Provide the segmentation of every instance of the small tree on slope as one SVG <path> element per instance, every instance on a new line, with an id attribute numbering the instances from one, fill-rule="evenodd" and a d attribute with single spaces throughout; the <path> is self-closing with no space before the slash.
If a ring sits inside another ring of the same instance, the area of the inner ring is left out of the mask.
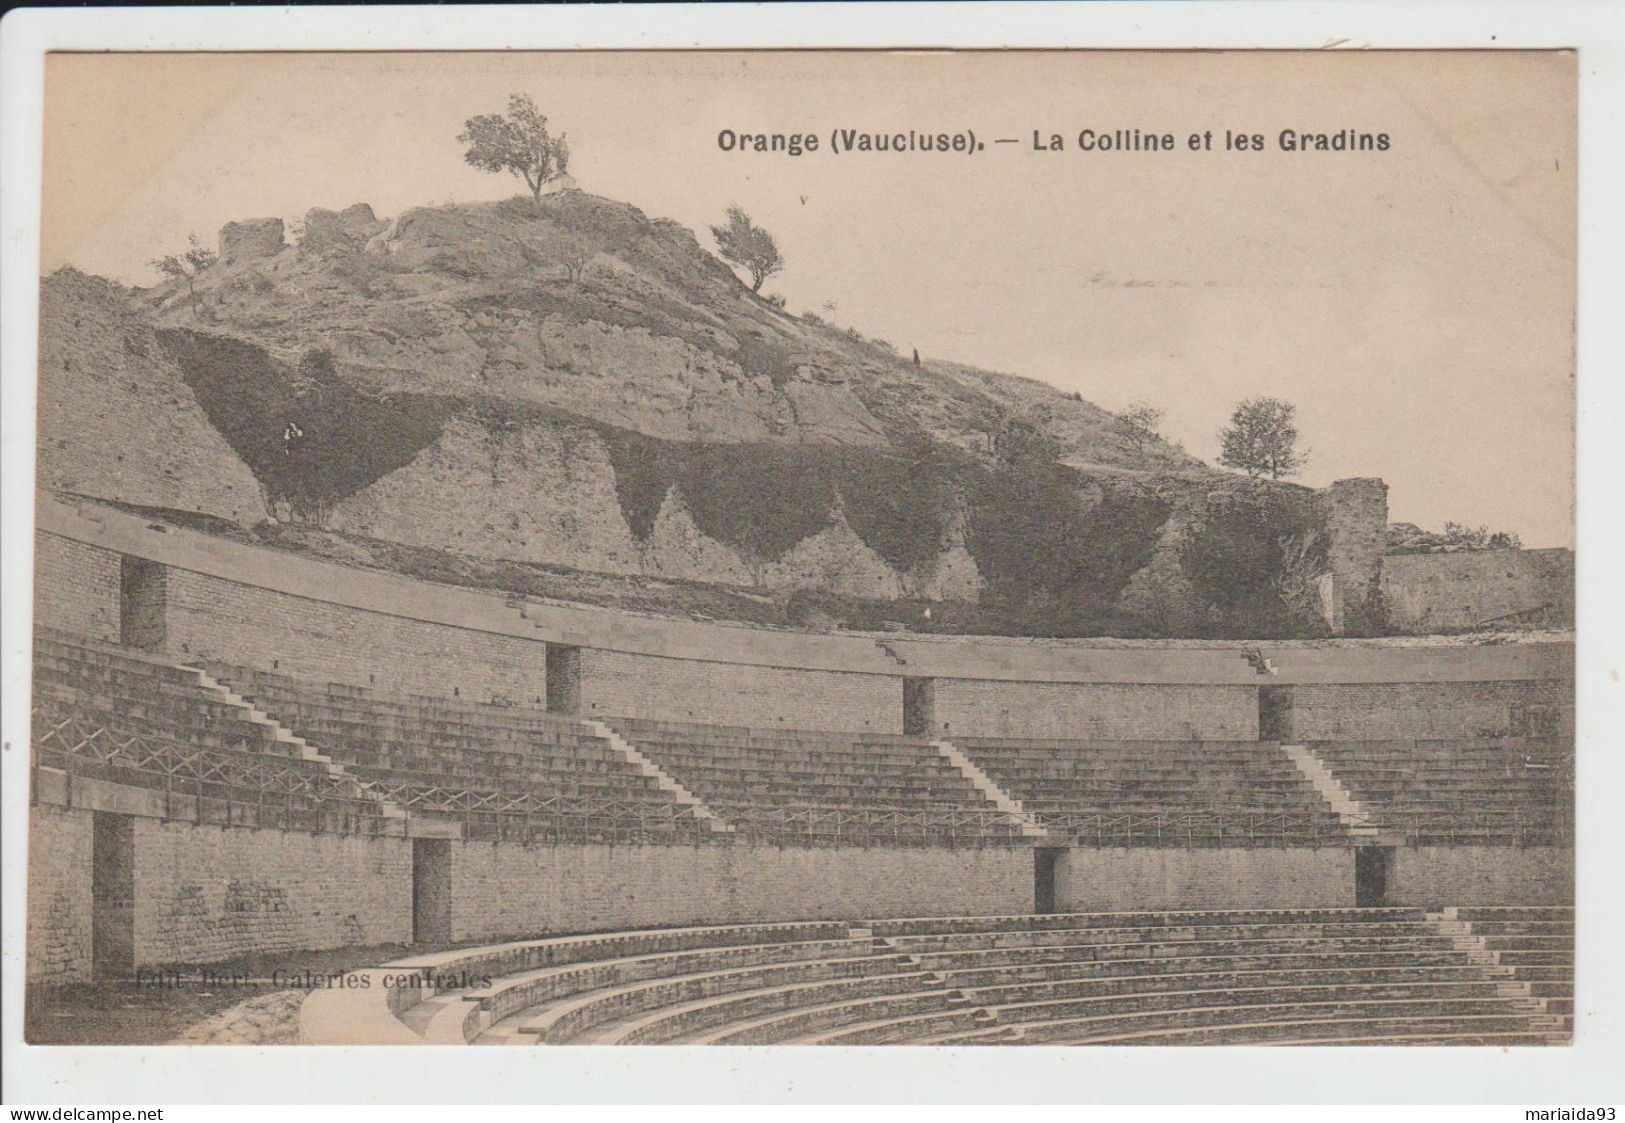
<path id="1" fill-rule="evenodd" d="M 722 256 L 728 261 L 745 269 L 752 275 L 752 292 L 759 292 L 766 278 L 784 269 L 785 263 L 771 234 L 754 224 L 747 214 L 737 205 L 731 205 L 727 212 L 728 222 L 727 226 L 712 226 L 711 230 L 717 242 Z"/>
<path id="2" fill-rule="evenodd" d="M 468 118 L 457 140 L 467 146 L 464 159 L 469 165 L 489 173 L 508 172 L 523 179 L 532 194 L 534 203 L 539 207 L 542 188 L 550 181 L 564 175 L 568 168 L 569 150 L 564 134 L 552 137 L 545 117 L 528 94 L 512 94 L 508 100 L 508 115 L 488 114 Z"/>
<path id="3" fill-rule="evenodd" d="M 188 286 L 191 306 L 195 317 L 199 316 L 195 283 L 195 277 L 216 263 L 218 256 L 216 252 L 203 246 L 194 232 L 188 238 L 189 247 L 183 254 L 170 254 L 154 260 L 150 263 L 167 277 L 173 280 L 185 280 Z"/>
<path id="4" fill-rule="evenodd" d="M 1164 411 L 1145 402 L 1134 402 L 1121 415 L 1117 416 L 1116 429 L 1131 442 L 1136 451 L 1141 451 L 1148 444 L 1158 439 L 1160 427 L 1164 417 Z"/>
<path id="5" fill-rule="evenodd" d="M 1221 446 L 1220 465 L 1244 471 L 1249 477 L 1278 479 L 1297 474 L 1307 464 L 1307 450 L 1299 451 L 1296 446 L 1299 434 L 1295 424 L 1295 405 L 1269 396 L 1241 401 L 1232 414 L 1229 425 L 1220 433 Z"/>

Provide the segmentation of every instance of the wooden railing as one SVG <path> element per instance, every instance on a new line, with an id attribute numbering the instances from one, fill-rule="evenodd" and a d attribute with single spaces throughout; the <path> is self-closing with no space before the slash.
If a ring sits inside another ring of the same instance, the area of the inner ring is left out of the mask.
<path id="1" fill-rule="evenodd" d="M 1382 809 L 1379 804 L 1377 812 L 1388 832 L 1411 845 L 1461 846 L 1465 845 L 1526 847 L 1535 846 L 1571 846 L 1574 842 L 1574 826 L 1570 807 L 1484 809 L 1443 811 L 1400 808 Z"/>
<path id="2" fill-rule="evenodd" d="M 1085 846 L 1198 847 L 1238 846 L 1243 847 L 1298 845 L 1348 845 L 1351 836 L 1314 813 L 1266 813 L 1219 810 L 1189 812 L 1087 812 L 1037 813 L 1035 817 L 1057 840 L 1068 839 Z"/>
<path id="3" fill-rule="evenodd" d="M 806 845 L 978 846 L 1023 843 L 1019 827 L 1007 814 L 992 808 L 846 808 L 822 806 L 746 807 L 713 801 L 708 805 L 726 820 L 734 824 L 739 835 L 778 842 L 790 841 Z"/>
<path id="4" fill-rule="evenodd" d="M 603 800 L 543 795 L 522 789 L 478 788 L 362 779 L 359 787 L 370 795 L 390 801 L 412 814 L 460 824 L 464 838 L 525 843 L 555 841 L 630 843 L 678 839 L 694 841 L 711 838 L 710 825 L 696 815 L 692 807 L 674 802 Z"/>
<path id="5" fill-rule="evenodd" d="M 191 744 L 124 727 L 115 719 L 37 699 L 33 715 L 33 760 L 36 792 L 39 768 L 56 768 L 72 776 L 92 778 L 163 793 L 165 817 L 203 819 L 235 824 L 349 833 L 377 833 L 381 824 L 380 805 L 352 783 L 332 777 L 321 765 L 272 754 Z"/>

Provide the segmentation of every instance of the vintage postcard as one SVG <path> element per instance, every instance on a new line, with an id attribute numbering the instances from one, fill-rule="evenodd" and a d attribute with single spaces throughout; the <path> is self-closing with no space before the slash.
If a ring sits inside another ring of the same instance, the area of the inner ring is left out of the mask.
<path id="1" fill-rule="evenodd" d="M 45 60 L 28 793 L 25 1038 L 33 1044 L 252 1045 L 1567 1046 L 1575 1021 L 1575 402 L 1577 58 L 1571 50 L 1427 52 L 875 51 L 52 53 Z"/>

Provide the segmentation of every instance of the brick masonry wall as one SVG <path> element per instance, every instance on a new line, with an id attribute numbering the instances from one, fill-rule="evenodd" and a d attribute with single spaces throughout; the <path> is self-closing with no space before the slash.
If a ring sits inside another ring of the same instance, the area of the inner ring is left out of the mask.
<path id="1" fill-rule="evenodd" d="M 34 609 L 34 623 L 116 643 L 120 633 L 120 554 L 49 533 L 36 533 Z"/>
<path id="2" fill-rule="evenodd" d="M 587 846 L 525 847 L 513 844 L 454 843 L 452 849 L 453 937 L 463 940 L 680 924 L 937 915 L 1026 913 L 1033 908 L 1033 856 L 1026 848 L 945 849 L 909 848 L 783 849 L 765 846 L 725 845 L 687 847 Z"/>
<path id="3" fill-rule="evenodd" d="M 137 966 L 211 963 L 254 952 L 325 949 L 353 945 L 410 941 L 412 913 L 412 844 L 407 840 L 207 826 L 138 817 L 135 823 L 135 937 Z"/>
<path id="4" fill-rule="evenodd" d="M 1225 849 L 1123 848 L 1071 848 L 1060 857 L 1056 871 L 1056 903 L 1061 911 L 1107 912 L 1170 909 L 1204 909 L 1354 907 L 1354 851 L 1344 848 L 1257 848 Z"/>
<path id="5" fill-rule="evenodd" d="M 29 808 L 26 958 L 26 974 L 28 982 L 48 986 L 90 981 L 92 973 L 92 923 L 93 812 L 41 805 Z"/>
<path id="6" fill-rule="evenodd" d="M 1397 849 L 1388 887 L 1391 904 L 1430 907 L 1569 905 L 1574 903 L 1574 851 L 1562 848 L 1460 847 L 1419 847 Z"/>
<path id="7" fill-rule="evenodd" d="M 378 687 L 398 692 L 461 696 L 478 702 L 499 699 L 528 704 L 545 704 L 545 643 L 293 597 L 172 567 L 167 584 L 166 625 L 168 646 L 175 656 L 208 658 L 270 670 L 275 662 L 279 671 L 300 677 Z"/>
<path id="8" fill-rule="evenodd" d="M 1573 683 L 1559 679 L 1497 682 L 1388 683 L 1292 686 L 1292 734 L 1299 741 L 1440 738 L 1537 734 L 1571 738 L 1574 733 Z"/>
<path id="9" fill-rule="evenodd" d="M 1573 553 L 1565 548 L 1521 551 L 1509 550 L 1387 556 L 1382 561 L 1380 588 L 1390 623 L 1398 630 L 1417 634 L 1466 629 L 1511 615 L 1544 610 L 1545 622 L 1553 626 L 1570 626 L 1574 619 L 1575 578 Z"/>
<path id="10" fill-rule="evenodd" d="M 1255 740 L 1257 736 L 1257 690 L 1249 687 L 1152 684 L 1098 684 L 1018 683 L 983 680 L 938 679 L 935 688 L 935 715 L 939 730 L 948 737 L 995 737 L 1199 740 Z"/>
<path id="11" fill-rule="evenodd" d="M 902 677 L 713 663 L 584 649 L 581 658 L 581 715 L 622 716 L 733 725 L 898 733 L 902 732 Z"/>

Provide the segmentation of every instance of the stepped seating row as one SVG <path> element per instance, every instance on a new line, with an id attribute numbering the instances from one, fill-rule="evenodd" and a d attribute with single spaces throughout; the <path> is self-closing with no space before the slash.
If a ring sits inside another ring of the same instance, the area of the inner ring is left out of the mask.
<path id="1" fill-rule="evenodd" d="M 746 837 L 821 842 L 960 844 L 1015 842 L 1021 839 L 1020 824 L 1002 812 L 928 741 L 897 736 L 746 729 L 624 719 L 612 723 L 620 734 Z"/>
<path id="2" fill-rule="evenodd" d="M 459 819 L 466 837 L 507 837 L 539 840 L 612 841 L 704 840 L 712 836 L 708 825 L 601 738 L 573 719 L 525 708 L 399 696 L 362 687 L 308 682 L 255 669 L 219 666 L 211 670 L 244 697 L 340 763 L 373 790 L 420 816 Z"/>
<path id="3" fill-rule="evenodd" d="M 1314 844 L 1347 841 L 1340 819 L 1275 743 L 1227 742 L 1080 741 L 973 738 L 955 742 L 985 772 L 1052 833 L 1074 835 L 1082 842 L 1099 845 L 1197 845 Z"/>
<path id="4" fill-rule="evenodd" d="M 1559 1000 L 1565 1004 L 1565 1012 L 1572 1012 L 1575 924 L 1572 908 L 1465 908 L 1456 910 L 1457 918 L 1468 923 L 1487 950 L 1494 952 L 1500 965 L 1511 967 L 1519 981 L 1528 982 L 1535 996 Z"/>
<path id="5" fill-rule="evenodd" d="M 460 817 L 469 834 L 525 837 L 715 839 L 690 806 L 581 722 L 533 708 L 411 696 L 233 667 L 210 667 L 212 673 L 369 786 L 415 813 Z M 619 733 L 746 840 L 824 844 L 980 845 L 1022 843 L 1022 826 L 929 743 L 919 738 L 622 720 Z M 1096 846 L 1344 845 L 1351 840 L 1339 816 L 1274 743 L 975 738 L 958 742 L 959 749 L 1055 838 Z M 1558 844 L 1573 836 L 1572 748 L 1541 738 L 1465 738 L 1452 740 L 1314 742 L 1309 747 L 1383 828 L 1418 844 Z M 35 642 L 36 696 L 42 703 L 177 744 L 296 757 L 299 752 L 198 683 L 194 673 L 151 657 L 43 630 Z"/>
<path id="6" fill-rule="evenodd" d="M 140 654 L 41 631 L 34 639 L 32 739 L 36 764 L 76 775 L 165 793 L 164 813 L 214 822 L 287 828 L 372 832 L 381 828 L 382 807 L 324 761 L 305 757 L 295 745 L 277 739 L 273 731 L 205 688 L 193 673 Z"/>
<path id="7" fill-rule="evenodd" d="M 1458 740 L 1325 741 L 1307 746 L 1384 828 L 1417 844 L 1554 845 L 1573 838 L 1573 746 L 1544 738 L 1473 738 Z"/>
<path id="8" fill-rule="evenodd" d="M 1559 977 L 1541 980 L 1549 995 L 1521 990 L 1517 971 L 1476 960 L 1421 909 L 1373 909 L 1069 915 L 1036 917 L 931 918 L 846 924 L 695 929 L 558 939 L 449 953 L 390 965 L 445 972 L 464 967 L 495 978 L 485 986 L 436 992 L 398 1018 L 423 1041 L 507 1044 L 915 1044 L 1076 1043 L 1551 1044 L 1566 1035 L 1572 988 Z M 1482 921 L 1507 940 L 1562 942 L 1564 918 L 1497 915 Z"/>
<path id="9" fill-rule="evenodd" d="M 290 755 L 289 747 L 274 740 L 265 728 L 247 720 L 242 710 L 205 691 L 194 675 L 178 667 L 114 648 L 78 645 L 42 634 L 35 639 L 33 692 L 36 701 L 79 712 L 92 713 L 157 737 L 215 748 L 227 748 Z"/>

